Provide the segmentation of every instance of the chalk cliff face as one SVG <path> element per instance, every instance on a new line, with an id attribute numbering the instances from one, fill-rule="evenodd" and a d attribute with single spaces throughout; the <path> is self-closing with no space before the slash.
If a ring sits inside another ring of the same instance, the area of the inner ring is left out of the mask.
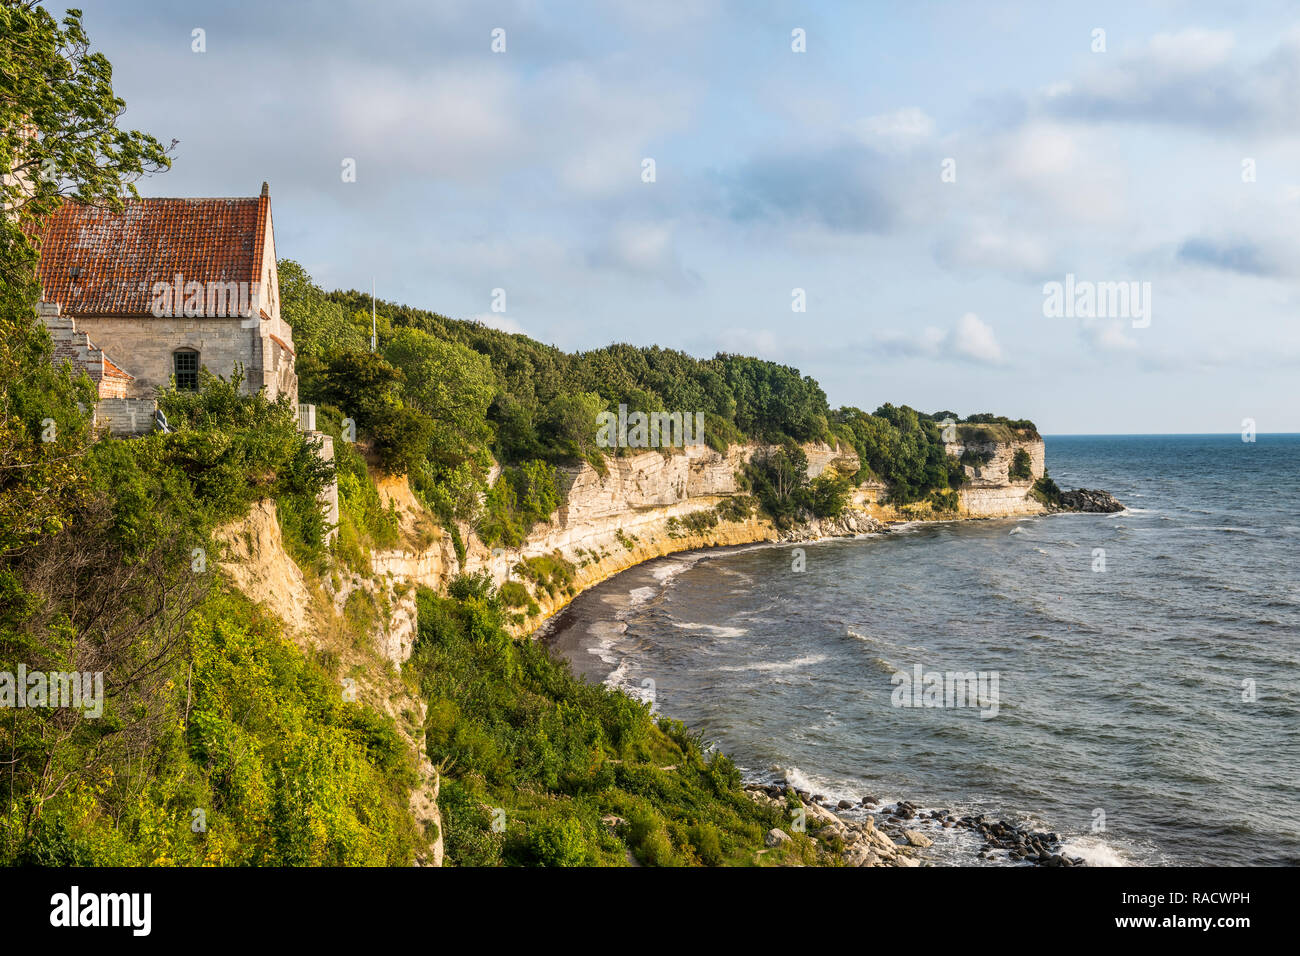
<path id="1" fill-rule="evenodd" d="M 1045 467 L 1045 447 L 1042 440 L 1003 443 L 997 442 L 946 443 L 945 450 L 948 454 L 958 458 L 967 451 L 993 456 L 987 464 L 964 466 L 970 482 L 959 490 L 960 513 L 970 517 L 991 517 L 1043 513 L 1045 509 L 1041 503 L 1030 494 L 1034 482 L 1043 475 Z M 1026 480 L 1011 480 L 1008 475 L 1016 454 L 1021 449 L 1027 450 L 1031 461 L 1031 477 Z"/>
<path id="2" fill-rule="evenodd" d="M 471 538 L 464 567 L 468 572 L 487 570 L 496 581 L 503 581 L 520 559 L 556 554 L 575 565 L 573 593 L 534 593 L 541 612 L 514 628 L 524 634 L 569 602 L 573 595 L 630 567 L 656 557 L 699 548 L 865 533 L 881 529 L 877 517 L 851 510 L 838 520 L 814 522 L 798 530 L 781 532 L 755 511 L 743 520 L 724 520 L 715 513 L 718 504 L 744 493 L 737 476 L 762 445 L 733 445 L 723 454 L 703 446 L 675 450 L 671 455 L 650 451 L 609 461 L 603 476 L 587 462 L 566 470 L 567 498 L 551 521 L 535 526 L 520 548 L 495 553 Z M 858 471 L 857 454 L 822 444 L 806 444 L 809 477 L 815 477 L 830 467 L 848 476 Z"/>
<path id="3" fill-rule="evenodd" d="M 970 481 L 959 490 L 957 512 L 936 512 L 927 505 L 894 506 L 882 484 L 870 481 L 854 489 L 847 512 L 840 519 L 816 521 L 783 533 L 755 511 L 742 520 L 723 520 L 716 512 L 717 505 L 744 492 L 737 477 L 761 445 L 734 445 L 722 454 L 702 445 L 662 453 L 654 450 L 609 460 L 604 475 L 585 462 L 563 470 L 566 497 L 552 520 L 536 525 L 518 549 L 486 547 L 466 524 L 459 529 L 467 548 L 463 561 L 458 558 L 449 535 L 433 526 L 402 477 L 378 480 L 381 497 L 396 508 L 408 543 L 402 547 L 371 552 L 371 578 L 342 572 L 325 590 L 338 615 L 355 589 L 379 596 L 390 613 L 373 636 L 376 649 L 397 668 L 409 657 L 417 633 L 413 584 L 441 590 L 457 573 L 487 571 L 498 584 L 510 578 L 520 561 L 543 555 L 557 556 L 575 566 L 572 593 L 532 594 L 541 611 L 514 627 L 523 634 L 568 602 L 574 594 L 628 568 L 655 557 L 695 548 L 869 533 L 889 522 L 918 518 L 993 517 L 1044 513 L 1045 509 L 1029 492 L 1045 467 L 1042 441 L 1011 442 L 949 443 L 945 451 L 958 458 L 968 450 L 988 458 L 987 463 L 965 467 Z M 257 560 L 262 554 L 284 555 L 270 521 L 255 509 L 254 520 L 231 528 L 232 560 L 228 567 L 249 596 L 264 601 L 296 631 L 306 628 L 307 586 L 289 559 Z M 830 469 L 852 476 L 860 466 L 855 452 L 820 444 L 805 445 L 810 478 Z M 1007 471 L 1021 447 L 1030 453 L 1032 480 L 1010 481 Z"/>

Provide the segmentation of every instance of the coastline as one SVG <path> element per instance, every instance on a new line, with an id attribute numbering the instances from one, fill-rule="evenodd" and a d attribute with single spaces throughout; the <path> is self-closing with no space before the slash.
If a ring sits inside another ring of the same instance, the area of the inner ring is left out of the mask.
<path id="1" fill-rule="evenodd" d="M 1066 867 L 1097 865 L 1088 859 L 1091 849 L 1072 844 L 1055 832 L 991 817 L 975 808 L 969 812 L 902 799 L 883 800 L 875 796 L 828 796 L 781 772 L 747 776 L 741 786 L 750 799 L 788 812 L 792 827 L 812 835 L 817 844 L 840 858 L 841 865 L 911 867 L 926 865 L 1030 865 Z M 815 535 L 805 525 L 777 539 L 683 549 L 654 557 L 696 557 L 686 566 L 749 549 L 884 536 L 912 524 L 943 524 L 993 520 L 996 516 L 956 516 L 949 518 L 878 522 L 878 530 L 853 534 Z M 578 671 L 607 684 L 618 670 L 599 675 L 582 668 L 575 653 L 588 635 L 584 626 L 602 622 L 617 627 L 616 621 L 596 622 L 584 618 L 577 598 L 601 585 L 610 584 L 624 572 L 620 571 L 583 589 L 533 631 L 530 638 L 538 640 L 553 654 L 564 657 Z M 789 838 L 789 833 L 776 829 L 766 836 L 770 848 Z M 1054 509 L 1015 518 L 1038 517 L 1073 512 Z M 623 569 L 629 572 L 655 559 L 649 558 Z M 937 843 L 947 852 L 940 860 Z"/>

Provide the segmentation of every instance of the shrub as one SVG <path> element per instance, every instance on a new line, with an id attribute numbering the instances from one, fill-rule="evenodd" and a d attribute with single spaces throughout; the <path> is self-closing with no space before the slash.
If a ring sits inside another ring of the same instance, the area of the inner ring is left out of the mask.
<path id="1" fill-rule="evenodd" d="M 553 596 L 558 592 L 571 590 L 574 577 L 575 566 L 557 552 L 552 555 L 541 555 L 526 559 L 515 567 L 515 571 L 526 579 L 531 581 L 549 596 Z"/>
<path id="2" fill-rule="evenodd" d="M 735 495 L 724 499 L 714 508 L 719 520 L 737 523 L 747 521 L 752 515 L 754 500 L 750 495 Z"/>
<path id="3" fill-rule="evenodd" d="M 508 580 L 500 586 L 499 592 L 502 603 L 505 607 L 514 608 L 526 607 L 531 601 L 531 597 L 525 585 L 517 580 Z"/>
<path id="4" fill-rule="evenodd" d="M 1040 502 L 1050 506 L 1059 506 L 1061 501 L 1061 490 L 1049 476 L 1045 469 L 1043 474 L 1035 483 L 1031 492 Z"/>
<path id="5" fill-rule="evenodd" d="M 1013 461 L 1009 467 L 1008 472 L 1009 479 L 1013 481 L 1032 479 L 1032 459 L 1029 452 L 1023 448 L 1018 448 L 1014 456 Z"/>
<path id="6" fill-rule="evenodd" d="M 724 861 L 724 856 L 720 831 L 714 824 L 705 821 L 689 828 L 689 838 L 697 856 L 706 866 L 720 866 Z"/>
<path id="7" fill-rule="evenodd" d="M 932 492 L 929 499 L 933 508 L 937 511 L 948 512 L 954 512 L 958 510 L 959 504 L 959 498 L 958 493 L 954 490 Z"/>
<path id="8" fill-rule="evenodd" d="M 848 502 L 850 491 L 850 484 L 847 479 L 828 471 L 821 474 L 810 483 L 806 499 L 813 515 L 819 518 L 836 518 L 842 513 Z"/>
<path id="9" fill-rule="evenodd" d="M 485 513 L 479 528 L 479 537 L 487 544 L 500 543 L 508 547 L 518 547 L 536 522 L 548 520 L 558 506 L 560 499 L 559 474 L 555 467 L 542 460 L 533 460 L 516 467 L 507 465 L 488 493 L 485 502 Z"/>
<path id="10" fill-rule="evenodd" d="M 961 464 L 978 468 L 986 465 L 992 461 L 995 456 L 993 451 L 989 450 L 983 451 L 977 451 L 972 448 L 964 448 L 959 460 Z"/>
<path id="11" fill-rule="evenodd" d="M 530 834 L 533 852 L 537 863 L 542 866 L 571 867 L 582 866 L 587 860 L 587 851 L 581 825 L 577 819 L 569 818 L 561 821 L 546 821 L 535 826 Z"/>
<path id="12" fill-rule="evenodd" d="M 446 598 L 422 588 L 418 593 L 418 640 L 404 671 L 416 678 L 429 705 L 425 742 L 430 759 L 445 764 L 442 805 L 448 862 L 453 865 L 625 865 L 628 850 L 650 865 L 716 863 L 760 849 L 763 833 L 776 823 L 773 813 L 752 803 L 739 789 L 739 774 L 723 755 L 704 760 L 701 739 L 673 720 L 657 724 L 646 705 L 617 690 L 580 679 L 538 641 L 512 641 L 500 631 L 502 600 L 483 575 L 453 580 Z M 626 819 L 627 825 L 608 829 L 600 820 L 609 813 Z M 505 811 L 506 832 L 491 831 L 497 808 Z M 557 568 L 535 561 L 531 569 L 550 578 Z"/>

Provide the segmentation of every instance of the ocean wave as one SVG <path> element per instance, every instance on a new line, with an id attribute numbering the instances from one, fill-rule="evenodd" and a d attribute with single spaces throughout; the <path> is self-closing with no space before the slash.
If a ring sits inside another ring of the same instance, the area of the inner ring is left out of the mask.
<path id="1" fill-rule="evenodd" d="M 798 790 L 803 790 L 816 795 L 822 795 L 833 801 L 844 799 L 858 800 L 861 796 L 861 785 L 847 779 L 839 779 L 806 771 L 797 766 L 772 765 L 771 770 L 776 779 L 784 778 L 788 785 Z"/>
<path id="2" fill-rule="evenodd" d="M 1098 838 L 1085 837 L 1071 839 L 1063 844 L 1062 852 L 1072 857 L 1082 857 L 1090 867 L 1121 867 L 1133 865 L 1126 854 L 1119 848 L 1109 844 Z"/>
<path id="3" fill-rule="evenodd" d="M 610 665 L 615 664 L 618 659 L 617 655 L 612 653 L 612 649 L 627 629 L 627 624 L 616 621 L 597 621 L 587 625 L 586 634 L 595 641 L 585 649 L 587 653 L 598 658 L 603 662 Z"/>
<path id="4" fill-rule="evenodd" d="M 760 662 L 752 664 L 719 666 L 715 669 L 720 672 L 786 672 L 798 670 L 825 662 L 829 658 L 823 654 L 812 654 L 786 661 L 776 661 Z"/>
<path id="5" fill-rule="evenodd" d="M 632 589 L 628 592 L 629 604 L 629 610 L 640 606 L 652 599 L 659 593 L 659 589 L 647 586 Z"/>
<path id="6" fill-rule="evenodd" d="M 706 633 L 720 637 L 738 637 L 750 633 L 748 628 L 690 622 L 673 622 L 672 626 L 679 629 Z"/>
<path id="7" fill-rule="evenodd" d="M 692 568 L 702 559 L 703 555 L 688 555 L 687 556 L 674 558 L 650 570 L 651 575 L 662 587 L 666 587 L 680 574 Z"/>

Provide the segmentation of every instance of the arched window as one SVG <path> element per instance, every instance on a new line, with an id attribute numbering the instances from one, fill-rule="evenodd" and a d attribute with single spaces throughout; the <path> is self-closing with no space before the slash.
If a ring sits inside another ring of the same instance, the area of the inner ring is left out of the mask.
<path id="1" fill-rule="evenodd" d="M 181 390 L 197 390 L 198 386 L 199 353 L 192 349 L 178 349 L 173 353 L 174 365 L 174 372 L 177 388 Z"/>

